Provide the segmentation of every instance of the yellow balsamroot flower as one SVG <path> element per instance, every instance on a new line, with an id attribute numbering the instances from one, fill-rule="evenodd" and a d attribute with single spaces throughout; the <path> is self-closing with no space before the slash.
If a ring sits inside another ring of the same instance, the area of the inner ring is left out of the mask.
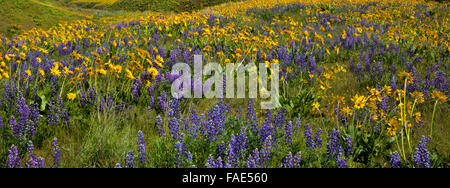
<path id="1" fill-rule="evenodd" d="M 153 80 L 154 80 L 159 73 L 157 69 L 153 67 L 149 68 L 147 70 L 150 75 L 151 75 Z"/>
<path id="2" fill-rule="evenodd" d="M 401 71 L 398 75 L 402 81 L 406 79 L 407 79 L 407 84 L 409 84 L 413 83 L 414 77 L 413 79 L 412 74 L 404 71 L 402 73 Z"/>
<path id="3" fill-rule="evenodd" d="M 7 72 L 3 72 L 2 75 L 4 78 L 9 79 L 10 78 L 8 73 Z"/>
<path id="4" fill-rule="evenodd" d="M 375 100 L 380 102 L 382 101 L 381 94 L 379 91 L 374 88 L 373 88 L 371 89 L 370 90 L 370 99 L 371 101 L 375 101 Z"/>
<path id="5" fill-rule="evenodd" d="M 107 73 L 108 72 L 104 69 L 97 69 L 96 72 L 102 75 L 106 75 Z"/>
<path id="6" fill-rule="evenodd" d="M 351 116 L 353 112 L 352 108 L 351 110 L 347 105 L 346 107 L 342 108 L 340 112 L 342 115 L 346 115 Z"/>
<path id="7" fill-rule="evenodd" d="M 312 104 L 313 110 L 314 111 L 321 111 L 319 110 L 320 104 L 319 102 L 315 102 Z"/>
<path id="8" fill-rule="evenodd" d="M 19 54 L 19 58 L 23 60 L 27 59 L 26 58 L 26 54 L 22 52 Z"/>
<path id="9" fill-rule="evenodd" d="M 132 80 L 136 79 L 137 78 L 133 76 L 132 72 L 128 69 L 126 69 L 126 74 L 127 78 L 131 79 Z"/>
<path id="10" fill-rule="evenodd" d="M 148 87 L 150 87 L 152 83 L 148 80 L 147 79 L 145 85 Z"/>
<path id="11" fill-rule="evenodd" d="M 68 93 L 67 96 L 68 99 L 71 100 L 75 99 L 76 98 L 76 94 L 74 93 Z"/>
<path id="12" fill-rule="evenodd" d="M 398 101 L 403 97 L 405 96 L 405 92 L 401 89 L 397 89 L 394 93 L 393 96 L 396 101 Z"/>
<path id="13" fill-rule="evenodd" d="M 59 64 L 60 63 L 56 62 L 52 65 L 54 66 L 50 69 L 52 75 L 57 76 L 59 77 L 61 73 L 61 71 L 59 71 Z"/>
<path id="14" fill-rule="evenodd" d="M 424 102 L 424 94 L 422 92 L 414 91 L 415 92 L 411 93 L 411 96 L 415 99 L 418 104 L 419 102 L 419 104 Z"/>
<path id="15" fill-rule="evenodd" d="M 354 108 L 357 109 L 361 109 L 365 107 L 366 103 L 366 97 L 364 96 L 360 96 L 357 94 L 351 99 L 354 104 Z"/>
<path id="16" fill-rule="evenodd" d="M 387 134 L 390 136 L 394 136 L 396 134 L 396 130 L 400 127 L 400 124 L 399 124 L 397 116 L 393 116 L 389 121 L 388 124 L 389 128 L 388 126 L 387 131 L 388 129 Z"/>
<path id="17" fill-rule="evenodd" d="M 40 74 L 40 75 L 44 77 L 45 75 L 45 71 L 43 69 L 39 68 L 38 71 Z"/>
<path id="18" fill-rule="evenodd" d="M 421 121 L 421 113 L 420 112 L 416 112 L 414 115 L 415 122 L 418 123 Z"/>
<path id="19" fill-rule="evenodd" d="M 362 126 L 361 122 L 357 121 L 356 126 L 358 128 L 362 128 Z"/>
<path id="20" fill-rule="evenodd" d="M 41 61 L 43 60 L 39 57 L 36 57 L 36 61 L 39 63 L 43 62 Z"/>
<path id="21" fill-rule="evenodd" d="M 27 76 L 31 76 L 31 72 L 28 68 L 25 72 L 27 75 Z"/>
<path id="22" fill-rule="evenodd" d="M 390 86 L 385 85 L 384 87 L 383 85 L 383 95 L 387 97 L 391 95 L 392 93 L 392 87 Z"/>
<path id="23" fill-rule="evenodd" d="M 439 104 L 442 104 L 447 101 L 447 97 L 448 98 L 443 92 L 439 91 L 433 91 L 432 94 L 432 99 L 439 102 Z"/>
<path id="24" fill-rule="evenodd" d="M 338 96 L 334 96 L 332 100 L 333 101 L 332 103 L 337 105 L 338 106 L 344 105 L 345 103 L 345 98 L 346 97 L 342 96 L 336 95 Z"/>
<path id="25" fill-rule="evenodd" d="M 292 69 L 289 67 L 287 67 L 286 70 L 288 73 L 292 73 Z"/>

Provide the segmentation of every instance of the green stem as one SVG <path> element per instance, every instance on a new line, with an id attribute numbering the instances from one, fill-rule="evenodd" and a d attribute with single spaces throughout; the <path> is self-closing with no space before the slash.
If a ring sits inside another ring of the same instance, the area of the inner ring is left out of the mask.
<path id="1" fill-rule="evenodd" d="M 431 123 L 430 134 L 430 138 L 432 138 L 432 134 L 434 122 L 435 113 L 438 101 L 439 100 L 436 100 L 434 106 L 432 116 Z"/>

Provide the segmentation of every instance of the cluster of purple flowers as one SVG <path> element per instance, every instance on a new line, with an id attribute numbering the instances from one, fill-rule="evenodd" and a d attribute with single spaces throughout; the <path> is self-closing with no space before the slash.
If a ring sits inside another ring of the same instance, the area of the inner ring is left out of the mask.
<path id="1" fill-rule="evenodd" d="M 352 138 L 353 137 L 349 136 L 345 138 L 344 141 L 345 146 L 344 149 L 345 157 L 348 157 L 353 154 L 353 145 Z"/>
<path id="2" fill-rule="evenodd" d="M 155 125 L 159 136 L 161 137 L 165 135 L 164 126 L 161 116 L 157 116 L 155 120 Z"/>
<path id="3" fill-rule="evenodd" d="M 428 150 L 427 149 L 427 143 L 430 139 L 424 136 L 422 136 L 418 145 L 413 155 L 414 165 L 417 168 L 430 168 L 431 164 L 430 163 L 430 154 Z"/>
<path id="4" fill-rule="evenodd" d="M 63 108 L 63 101 L 61 97 L 58 97 L 53 100 L 52 100 L 48 106 L 48 113 L 47 120 L 50 125 L 56 125 L 61 122 L 66 125 L 68 126 L 70 125 L 70 121 L 69 117 L 68 112 L 67 110 Z"/>
<path id="5" fill-rule="evenodd" d="M 254 100 L 252 99 L 248 101 L 246 116 L 247 121 L 249 121 L 251 129 L 251 130 L 255 136 L 256 135 L 258 134 L 258 125 L 259 123 L 256 116 L 254 105 Z"/>
<path id="6" fill-rule="evenodd" d="M 261 163 L 260 163 L 262 168 L 266 168 L 269 167 L 271 159 L 272 154 L 271 153 L 273 146 L 273 140 L 271 135 L 269 135 L 265 140 L 260 153 L 261 157 L 260 156 Z"/>
<path id="7" fill-rule="evenodd" d="M 218 157 L 216 161 L 212 155 L 211 154 L 208 158 L 208 159 L 205 166 L 207 167 L 205 168 L 224 168 L 223 161 L 221 157 Z"/>
<path id="8" fill-rule="evenodd" d="M 9 151 L 8 160 L 8 167 L 11 168 L 20 168 L 21 166 L 21 164 L 19 154 L 17 147 L 18 146 L 12 145 L 10 150 L 7 151 Z"/>
<path id="9" fill-rule="evenodd" d="M 399 168 L 403 167 L 401 165 L 401 161 L 400 156 L 398 152 L 394 152 L 391 157 L 390 162 L 392 168 Z"/>
<path id="10" fill-rule="evenodd" d="M 257 148 L 256 149 L 252 151 L 254 152 L 249 156 L 249 158 L 247 160 L 246 164 L 247 168 L 259 168 L 261 167 L 260 154 Z"/>
<path id="11" fill-rule="evenodd" d="M 60 166 L 61 162 L 61 157 L 60 148 L 58 144 L 58 139 L 56 138 L 54 138 L 52 144 L 53 147 L 52 150 L 54 152 L 53 157 L 53 167 L 57 167 Z"/>
<path id="12" fill-rule="evenodd" d="M 301 153 L 299 151 L 294 157 L 290 152 L 285 158 L 283 161 L 281 168 L 300 168 L 301 157 Z"/>
<path id="13" fill-rule="evenodd" d="M 285 143 L 288 145 L 292 144 L 292 134 L 293 130 L 292 132 L 293 127 L 292 125 L 292 121 L 288 121 L 288 122 L 285 127 Z"/>
<path id="14" fill-rule="evenodd" d="M 163 113 L 165 113 L 167 109 L 167 96 L 166 92 L 162 92 L 161 96 L 159 97 L 158 98 L 158 104 Z"/>
<path id="15" fill-rule="evenodd" d="M 90 88 L 89 88 L 87 92 L 81 89 L 80 90 L 80 98 L 79 98 L 81 106 L 84 108 L 85 107 L 94 106 L 97 102 L 97 90 L 95 86 Z"/>
<path id="16" fill-rule="evenodd" d="M 168 122 L 168 126 L 170 130 L 169 132 L 172 136 L 174 140 L 178 139 L 179 135 L 180 132 L 179 127 L 178 119 L 174 117 L 170 118 Z"/>
<path id="17" fill-rule="evenodd" d="M 146 152 L 144 136 L 142 131 L 138 131 L 137 135 L 137 139 L 138 151 L 139 152 L 138 156 L 140 160 L 141 163 L 145 163 L 147 160 L 147 156 Z"/>
<path id="18" fill-rule="evenodd" d="M 311 129 L 309 125 L 305 125 L 307 126 L 304 126 L 305 131 L 304 132 L 304 137 L 306 140 L 306 145 L 309 150 L 313 150 L 315 148 L 315 144 L 313 139 L 312 137 L 312 133 Z"/>
<path id="19" fill-rule="evenodd" d="M 264 142 L 269 135 L 273 135 L 275 131 L 273 126 L 271 124 L 272 121 L 271 120 L 272 117 L 271 110 L 268 110 L 265 116 L 266 117 L 263 124 L 260 129 L 260 141 L 263 142 Z"/>
<path id="20" fill-rule="evenodd" d="M 341 141 L 340 134 L 338 130 L 336 130 L 334 129 L 329 132 L 328 137 L 327 154 L 327 158 L 332 158 L 336 159 L 339 157 L 339 153 L 343 152 L 340 146 Z"/>
<path id="21" fill-rule="evenodd" d="M 139 99 L 140 93 L 140 89 L 143 85 L 141 79 L 142 78 L 138 78 L 134 80 L 131 86 L 131 91 L 132 95 L 135 100 Z"/>
<path id="22" fill-rule="evenodd" d="M 347 168 L 347 163 L 342 153 L 341 151 L 336 159 L 336 164 L 337 168 Z"/>
<path id="23" fill-rule="evenodd" d="M 125 168 L 134 168 L 136 164 L 135 161 L 134 157 L 134 153 L 131 151 L 129 151 L 126 156 L 124 160 L 125 162 Z"/>
<path id="24" fill-rule="evenodd" d="M 187 146 L 184 143 L 184 135 L 182 132 L 179 139 L 174 145 L 175 149 L 176 156 L 175 157 L 175 163 L 174 163 L 176 167 L 183 167 L 181 166 L 185 163 L 190 164 L 188 163 L 192 163 L 192 159 L 193 157 L 191 153 L 187 150 Z"/>

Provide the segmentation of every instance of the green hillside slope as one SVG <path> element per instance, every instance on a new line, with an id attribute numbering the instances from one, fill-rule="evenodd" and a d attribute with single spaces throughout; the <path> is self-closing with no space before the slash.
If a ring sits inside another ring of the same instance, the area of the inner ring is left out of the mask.
<path id="1" fill-rule="evenodd" d="M 21 31 L 29 29 L 36 27 L 47 28 L 64 21 L 68 21 L 82 18 L 81 16 L 69 11 L 62 8 L 57 7 L 35 0 L 0 0 L 0 33 L 7 36 L 12 36 Z"/>

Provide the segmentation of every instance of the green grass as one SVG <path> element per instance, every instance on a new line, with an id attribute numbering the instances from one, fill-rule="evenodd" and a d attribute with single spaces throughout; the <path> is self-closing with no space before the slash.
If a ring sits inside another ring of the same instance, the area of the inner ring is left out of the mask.
<path id="1" fill-rule="evenodd" d="M 40 4 L 33 2 L 29 0 L 0 0 L 0 33 L 9 37 L 35 27 L 42 28 L 48 28 L 59 23 L 66 21 L 70 21 L 80 19 L 81 17 L 66 11 L 60 10 Z"/>

